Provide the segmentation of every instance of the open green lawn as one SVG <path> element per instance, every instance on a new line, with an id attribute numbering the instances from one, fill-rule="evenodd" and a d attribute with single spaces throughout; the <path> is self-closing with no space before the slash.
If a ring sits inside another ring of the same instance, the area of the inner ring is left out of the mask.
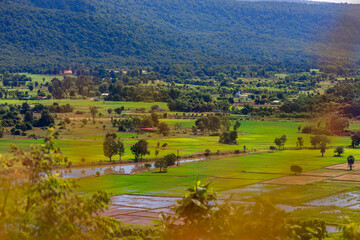
<path id="1" fill-rule="evenodd" d="M 25 75 L 32 78 L 32 82 L 37 82 L 45 84 L 46 82 L 50 82 L 53 78 L 59 78 L 57 79 L 61 80 L 65 77 L 61 75 L 46 75 L 38 74 L 22 73 L 18 73 L 21 75 Z M 43 80 L 44 79 L 46 80 Z"/>

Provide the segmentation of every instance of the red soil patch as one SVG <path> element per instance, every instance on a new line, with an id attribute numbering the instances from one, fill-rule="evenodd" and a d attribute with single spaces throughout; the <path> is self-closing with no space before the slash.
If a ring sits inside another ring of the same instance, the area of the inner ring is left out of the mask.
<path id="1" fill-rule="evenodd" d="M 345 163 L 339 164 L 326 167 L 328 169 L 343 170 L 349 170 L 349 167 L 347 162 Z M 353 165 L 353 169 L 356 168 L 359 164 L 360 166 L 360 161 L 355 161 L 355 164 Z"/>
<path id="2" fill-rule="evenodd" d="M 333 180 L 340 181 L 353 181 L 360 182 L 360 174 L 344 174 L 346 175 L 339 176 L 335 178 L 331 179 Z"/>
<path id="3" fill-rule="evenodd" d="M 318 170 L 313 170 L 301 173 L 301 175 L 312 176 L 332 177 L 336 177 L 345 174 L 345 172 L 344 171 L 340 171 L 329 169 L 316 169 Z"/>

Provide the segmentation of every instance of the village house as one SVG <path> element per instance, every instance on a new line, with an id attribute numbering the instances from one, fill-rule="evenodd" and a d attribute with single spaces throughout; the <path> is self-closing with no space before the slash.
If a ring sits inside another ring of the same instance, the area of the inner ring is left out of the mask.
<path id="1" fill-rule="evenodd" d="M 63 75 L 73 75 L 73 71 L 71 70 L 64 70 L 63 73 Z"/>
<path id="2" fill-rule="evenodd" d="M 232 97 L 237 98 L 248 98 L 249 96 L 250 95 L 243 94 L 240 92 L 238 92 Z"/>

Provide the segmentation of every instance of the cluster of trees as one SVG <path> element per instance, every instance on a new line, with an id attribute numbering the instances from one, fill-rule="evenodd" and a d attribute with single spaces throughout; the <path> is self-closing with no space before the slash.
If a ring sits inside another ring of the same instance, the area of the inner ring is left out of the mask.
<path id="1" fill-rule="evenodd" d="M 78 94 L 82 96 L 93 97 L 100 95 L 98 84 L 99 86 L 101 82 L 101 79 L 97 77 L 91 77 L 82 75 L 77 77 L 65 77 L 61 80 L 57 78 L 53 78 L 48 86 L 48 90 L 51 94 L 53 98 L 57 99 L 61 99 L 67 97 L 74 97 Z"/>
<path id="2" fill-rule="evenodd" d="M 311 136 L 310 139 L 310 144 L 315 148 L 321 148 L 323 146 L 327 147 L 325 146 L 331 142 L 331 141 L 329 137 L 324 135 L 314 135 L 316 136 Z"/>
<path id="3" fill-rule="evenodd" d="M 237 140 L 238 136 L 237 131 L 238 129 L 241 125 L 240 121 L 236 121 L 233 127 L 233 131 L 229 131 L 230 129 L 230 122 L 228 119 L 224 118 L 222 123 L 223 123 L 225 130 L 223 133 L 221 133 L 219 141 L 220 143 L 229 144 L 237 144 Z M 245 145 L 244 147 L 244 152 L 245 150 Z"/>
<path id="4" fill-rule="evenodd" d="M 16 135 L 26 135 L 26 131 L 34 128 L 32 127 L 44 127 L 53 126 L 55 122 L 54 118 L 51 114 L 48 107 L 41 105 L 35 105 L 32 109 L 27 103 L 23 103 L 21 106 L 13 105 L 8 105 L 0 106 L 0 127 L 4 128 L 5 127 L 13 127 L 11 130 L 11 134 Z M 40 113 L 40 117 L 36 118 L 33 114 L 36 112 Z M 19 117 L 23 114 L 23 118 Z"/>
<path id="5" fill-rule="evenodd" d="M 162 172 L 167 172 L 167 167 L 175 165 L 176 160 L 178 159 L 176 155 L 173 153 L 172 153 L 165 156 L 161 159 L 157 160 L 154 165 L 156 167 L 154 168 L 159 168 L 159 171 Z"/>
<path id="6" fill-rule="evenodd" d="M 200 118 L 196 120 L 195 125 L 198 130 L 202 133 L 203 133 L 206 131 L 214 132 L 218 131 L 221 127 L 221 119 L 219 116 L 213 115 L 209 115 L 211 116 L 205 116 Z"/>
<path id="7" fill-rule="evenodd" d="M 52 106 L 51 104 L 48 108 L 50 112 L 55 113 L 68 113 L 73 112 L 74 108 L 70 104 L 60 105 L 58 103 L 54 102 Z"/>
<path id="8" fill-rule="evenodd" d="M 108 86 L 109 95 L 105 100 L 120 101 L 150 101 L 167 102 L 168 106 L 171 111 L 192 112 L 200 112 L 213 111 L 217 107 L 221 107 L 213 101 L 211 94 L 206 92 L 184 87 L 166 86 L 157 86 L 149 85 L 151 86 L 136 85 L 138 86 L 126 85 L 124 87 L 123 83 L 115 83 Z"/>
<path id="9" fill-rule="evenodd" d="M 304 133 L 312 134 L 333 135 L 342 135 L 349 126 L 349 120 L 346 118 L 335 115 L 332 115 L 326 119 L 324 119 L 325 125 L 326 126 L 322 126 L 323 124 L 319 122 L 318 122 L 316 126 L 308 125 L 310 126 L 304 126 L 301 130 L 301 128 L 300 125 L 298 129 L 300 132 L 300 130 Z"/>
<path id="10" fill-rule="evenodd" d="M 112 118 L 112 123 L 113 127 L 118 127 L 118 132 L 133 131 L 140 132 L 142 127 L 148 128 L 157 127 L 159 133 L 167 137 L 170 133 L 170 128 L 168 124 L 164 122 L 160 122 L 159 120 L 159 116 L 155 113 L 151 113 L 151 115 L 150 116 L 146 116 L 142 119 L 138 117 L 131 117 L 120 119 L 116 119 Z"/>
<path id="11" fill-rule="evenodd" d="M 219 143 L 230 144 L 237 144 L 237 138 L 238 136 L 236 131 L 230 131 L 232 132 L 227 131 L 223 132 L 220 136 Z"/>
<path id="12" fill-rule="evenodd" d="M 326 114 L 330 111 L 339 113 L 339 115 L 344 115 L 351 118 L 359 116 L 359 104 L 360 100 L 359 95 L 360 79 L 357 77 L 341 81 L 341 82 L 330 88 L 322 95 L 316 94 L 301 95 L 293 102 L 288 101 L 283 104 L 280 108 L 280 110 L 286 113 L 297 113 L 306 112 L 311 113 L 314 115 Z M 341 130 L 347 127 L 347 122 L 343 119 L 334 117 L 333 119 L 329 119 L 330 128 L 329 130 L 337 134 L 341 132 Z"/>
<path id="13" fill-rule="evenodd" d="M 2 81 L 3 85 L 3 86 L 10 87 L 17 87 L 24 86 L 27 82 L 31 82 L 32 81 L 31 77 L 25 76 L 27 75 L 14 74 L 7 72 L 2 73 L 4 74 L 0 74 L 0 81 Z"/>

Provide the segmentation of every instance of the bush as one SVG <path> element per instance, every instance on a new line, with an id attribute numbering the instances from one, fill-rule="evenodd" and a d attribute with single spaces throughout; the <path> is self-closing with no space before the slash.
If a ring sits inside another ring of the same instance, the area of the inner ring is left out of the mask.
<path id="1" fill-rule="evenodd" d="M 77 115 L 83 115 L 85 113 L 83 111 L 79 111 L 79 110 L 74 113 Z"/>
<path id="2" fill-rule="evenodd" d="M 290 168 L 290 170 L 296 174 L 301 173 L 303 170 L 300 166 L 294 165 L 293 164 Z"/>
<path id="3" fill-rule="evenodd" d="M 166 155 L 165 157 L 164 155 L 164 159 L 165 161 L 167 166 L 171 166 L 176 164 L 175 163 L 177 159 L 176 155 L 173 153 Z"/>
<path id="4" fill-rule="evenodd" d="M 20 135 L 21 133 L 21 131 L 19 129 L 13 128 L 9 131 L 11 131 L 11 135 Z"/>
<path id="5" fill-rule="evenodd" d="M 240 150 L 235 150 L 234 153 L 236 154 L 240 154 Z"/>
<path id="6" fill-rule="evenodd" d="M 64 121 L 66 124 L 70 124 L 71 122 L 72 121 L 68 118 L 65 118 Z"/>
<path id="7" fill-rule="evenodd" d="M 205 152 L 205 156 L 210 156 L 211 152 L 211 150 L 210 149 L 206 149 Z"/>
<path id="8" fill-rule="evenodd" d="M 305 126 L 304 128 L 303 126 L 302 133 L 303 133 L 319 135 L 331 135 L 331 132 L 328 130 L 327 129 L 314 126 Z"/>

